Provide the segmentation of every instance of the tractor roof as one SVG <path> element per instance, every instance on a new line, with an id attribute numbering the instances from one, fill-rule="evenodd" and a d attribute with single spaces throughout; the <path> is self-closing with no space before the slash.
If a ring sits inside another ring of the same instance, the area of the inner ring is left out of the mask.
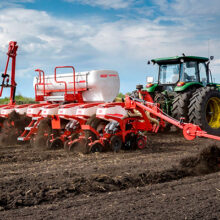
<path id="1" fill-rule="evenodd" d="M 203 62 L 207 62 L 209 59 L 205 57 L 191 56 L 174 56 L 176 57 L 171 57 L 161 58 L 153 59 L 152 62 L 159 64 L 174 63 L 179 63 L 182 58 L 185 61 L 194 61 Z"/>

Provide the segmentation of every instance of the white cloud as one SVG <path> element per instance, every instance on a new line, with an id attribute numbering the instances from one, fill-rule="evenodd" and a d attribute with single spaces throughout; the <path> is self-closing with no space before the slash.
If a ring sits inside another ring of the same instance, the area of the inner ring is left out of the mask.
<path id="1" fill-rule="evenodd" d="M 21 7 L 21 4 L 26 3 L 32 3 L 36 1 L 34 0 L 1 0 L 0 3 L 0 8 L 11 7 Z"/>
<path id="2" fill-rule="evenodd" d="M 79 3 L 85 5 L 89 5 L 95 7 L 97 6 L 100 7 L 107 9 L 122 9 L 127 8 L 133 5 L 136 2 L 133 0 L 66 0 L 64 1 L 74 3 Z"/>
<path id="3" fill-rule="evenodd" d="M 175 0 L 174 3 L 175 4 L 170 4 L 171 8 L 175 10 L 175 12 L 184 16 L 190 16 L 194 17 L 199 16 L 205 16 L 203 15 L 210 17 L 210 16 L 213 17 L 213 15 L 219 15 L 220 1 L 218 0 L 206 1 L 208 0 L 200 0 L 199 2 L 196 0 L 183 0 L 185 1 L 179 0 Z"/>
<path id="4" fill-rule="evenodd" d="M 0 14 L 0 28 L 1 32 L 0 39 L 0 47 L 2 52 L 7 47 L 8 41 L 13 40 L 17 40 L 20 46 L 19 51 L 23 56 L 27 56 L 31 59 L 33 56 L 37 57 L 48 56 L 48 60 L 50 58 L 56 57 L 60 59 L 68 57 L 70 54 L 74 57 L 74 53 L 76 57 L 80 53 L 82 45 L 80 38 L 88 33 L 92 33 L 93 31 L 92 27 L 83 22 L 77 21 L 71 21 L 59 19 L 50 16 L 45 12 L 41 12 L 37 11 L 18 8 L 2 10 Z"/>
<path id="5" fill-rule="evenodd" d="M 0 55 L 4 56 L 7 51 L 8 42 L 15 39 L 19 44 L 17 68 L 20 79 L 30 76 L 28 87 L 32 84 L 31 80 L 34 73 L 34 69 L 39 68 L 44 69 L 46 73 L 51 72 L 56 65 L 76 65 L 77 71 L 80 70 L 103 68 L 119 69 L 122 83 L 122 91 L 126 92 L 132 89 L 126 87 L 126 83 L 130 85 L 138 83 L 144 82 L 146 77 L 145 72 L 153 71 L 146 64 L 146 60 L 157 57 L 178 55 L 184 52 L 187 55 L 191 55 L 208 56 L 208 45 L 206 40 L 198 37 L 207 27 L 203 24 L 199 26 L 195 23 L 185 20 L 187 22 L 182 22 L 181 17 L 177 20 L 182 24 L 167 26 L 160 24 L 161 19 L 176 20 L 175 18 L 170 19 L 166 17 L 156 19 L 153 21 L 146 19 L 123 19 L 116 21 L 104 22 L 101 18 L 91 17 L 86 20 L 82 19 L 73 19 L 73 20 L 54 17 L 45 12 L 41 11 L 18 8 L 9 8 L 11 9 L 0 10 Z M 217 61 L 220 59 L 220 53 L 218 49 L 220 45 L 219 37 L 217 35 L 215 40 L 210 41 L 210 55 L 214 55 Z M 212 64 L 214 77 L 219 80 L 220 66 Z M 213 23 L 213 29 L 217 23 Z M 4 66 L 1 63 L 0 67 Z"/>
<path id="6" fill-rule="evenodd" d="M 212 62 L 214 66 L 220 66 L 220 59 L 217 59 Z"/>

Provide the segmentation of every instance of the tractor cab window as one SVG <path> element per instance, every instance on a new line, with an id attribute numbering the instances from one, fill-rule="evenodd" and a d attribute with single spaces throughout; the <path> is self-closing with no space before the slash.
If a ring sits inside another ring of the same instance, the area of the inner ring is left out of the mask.
<path id="1" fill-rule="evenodd" d="M 206 67 L 204 63 L 199 63 L 199 69 L 200 77 L 200 81 L 205 87 L 207 85 L 208 81 L 207 80 Z"/>
<path id="2" fill-rule="evenodd" d="M 181 70 L 180 81 L 185 82 L 197 82 L 199 81 L 198 76 L 198 67 L 197 62 L 189 61 L 191 62 L 184 62 L 181 66 Z"/>
<path id="3" fill-rule="evenodd" d="M 179 71 L 180 65 L 178 64 L 168 64 L 164 65 L 160 65 L 159 74 L 159 83 L 162 84 L 173 84 L 177 83 L 177 82 L 179 79 Z"/>

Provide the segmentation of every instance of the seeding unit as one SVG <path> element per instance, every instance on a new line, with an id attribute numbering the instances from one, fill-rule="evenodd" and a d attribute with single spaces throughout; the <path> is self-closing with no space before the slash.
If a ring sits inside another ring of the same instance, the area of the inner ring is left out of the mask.
<path id="1" fill-rule="evenodd" d="M 34 84 L 36 99 L 40 104 L 31 105 L 27 109 L 27 116 L 32 117 L 32 121 L 18 139 L 21 141 L 29 141 L 34 142 L 36 133 L 37 133 L 40 122 L 45 118 L 50 118 L 51 124 L 51 130 L 46 130 L 44 136 L 47 136 L 47 145 L 52 148 L 62 146 L 65 140 L 73 136 L 71 131 L 77 134 L 81 132 L 81 125 L 85 124 L 90 117 L 95 114 L 97 108 L 100 103 L 104 103 L 106 100 L 110 102 L 114 100 L 119 91 L 119 78 L 117 72 L 109 70 L 98 70 L 76 73 L 73 66 L 61 66 L 55 68 L 54 75 L 45 76 L 44 72 L 38 69 L 39 76 L 34 79 Z M 73 73 L 57 74 L 57 69 L 63 69 L 66 68 L 71 69 Z"/>
<path id="2" fill-rule="evenodd" d="M 1 86 L 1 95 L 4 87 L 11 87 L 10 104 L 0 106 L 1 117 L 7 118 L 10 113 L 14 110 L 21 115 L 25 114 L 32 119 L 30 123 L 18 137 L 18 141 L 29 141 L 34 145 L 41 123 L 47 118 L 49 128 L 43 130 L 43 138 L 48 148 L 64 147 L 68 150 L 72 150 L 77 146 L 84 147 L 86 153 L 106 150 L 111 149 L 114 151 L 118 151 L 122 148 L 128 149 L 137 148 L 143 149 L 147 144 L 147 132 L 157 133 L 159 129 L 163 130 L 168 122 L 183 130 L 184 137 L 188 140 L 192 140 L 197 137 L 205 137 L 220 140 L 219 136 L 209 135 L 198 126 L 190 123 L 185 123 L 183 117 L 179 121 L 164 113 L 160 108 L 160 104 L 154 102 L 150 94 L 140 86 L 137 87 L 136 96 L 126 96 L 125 100 L 118 102 L 114 101 L 119 91 L 120 84 L 118 72 L 110 70 L 95 70 L 76 73 L 74 66 L 60 66 L 55 68 L 53 75 L 46 76 L 43 70 L 38 69 L 34 70 L 39 74 L 34 79 L 35 98 L 38 103 L 32 104 L 16 105 L 14 100 L 16 87 L 15 78 L 15 63 L 17 47 L 16 42 L 10 42 L 9 46 L 8 59 Z M 10 57 L 12 59 L 11 84 L 9 84 L 9 76 L 7 73 L 7 69 Z M 72 73 L 57 74 L 59 69 L 71 69 Z"/>

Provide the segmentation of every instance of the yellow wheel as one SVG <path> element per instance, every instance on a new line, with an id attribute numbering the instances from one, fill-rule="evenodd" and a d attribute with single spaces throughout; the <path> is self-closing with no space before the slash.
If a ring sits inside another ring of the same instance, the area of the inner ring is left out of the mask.
<path id="1" fill-rule="evenodd" d="M 220 128 L 220 98 L 216 97 L 211 97 L 213 98 L 210 98 L 207 104 L 206 111 L 206 118 L 208 123 L 210 127 L 216 129 Z"/>
<path id="2" fill-rule="evenodd" d="M 207 133 L 215 135 L 220 136 L 220 91 L 215 87 L 210 87 L 206 86 L 208 87 L 199 88 L 194 92 L 192 98 L 190 99 L 189 112 L 189 122 L 200 126 L 203 131 L 204 129 Z"/>

